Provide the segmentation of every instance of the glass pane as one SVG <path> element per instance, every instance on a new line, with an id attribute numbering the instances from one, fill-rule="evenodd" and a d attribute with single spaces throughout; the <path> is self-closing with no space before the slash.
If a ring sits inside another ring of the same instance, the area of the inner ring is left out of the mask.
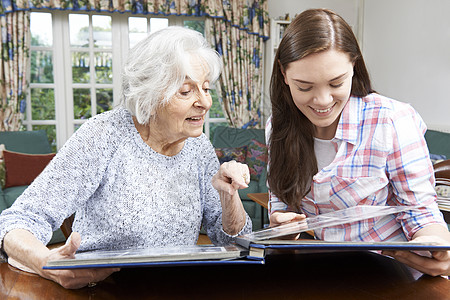
<path id="1" fill-rule="evenodd" d="M 96 82 L 99 83 L 112 83 L 112 53 L 99 52 L 95 54 L 95 70 Z"/>
<path id="2" fill-rule="evenodd" d="M 210 91 L 212 98 L 212 105 L 209 112 L 209 117 L 212 118 L 224 118 L 225 116 L 220 102 L 218 98 L 216 90 L 212 89 Z"/>
<path id="3" fill-rule="evenodd" d="M 89 67 L 90 63 L 89 53 L 85 52 L 73 52 L 72 55 L 72 77 L 73 83 L 89 83 L 90 81 L 90 71 Z"/>
<path id="4" fill-rule="evenodd" d="M 90 89 L 85 89 L 79 88 L 81 89 L 73 89 L 74 117 L 76 119 L 87 119 L 91 117 L 91 102 Z"/>
<path id="5" fill-rule="evenodd" d="M 31 114 L 33 120 L 55 120 L 55 107 L 54 90 L 46 88 L 31 88 Z"/>
<path id="6" fill-rule="evenodd" d="M 210 140 L 213 141 L 214 134 L 215 130 L 216 127 L 221 126 L 228 126 L 228 123 L 226 122 L 220 122 L 218 123 L 210 123 Z"/>
<path id="7" fill-rule="evenodd" d="M 103 48 L 112 48 L 112 41 L 111 20 L 111 16 L 106 16 L 94 15 L 92 18 L 93 27 L 93 31 L 94 47 Z"/>
<path id="8" fill-rule="evenodd" d="M 42 13 L 32 12 L 30 16 L 30 21 L 31 43 L 32 46 L 52 46 L 53 42 L 52 31 L 52 17 L 50 13 Z"/>
<path id="9" fill-rule="evenodd" d="M 128 19 L 129 29 L 129 47 L 131 48 L 134 46 L 141 40 L 147 36 L 147 19 L 142 17 L 131 17 Z"/>
<path id="10" fill-rule="evenodd" d="M 97 114 L 99 114 L 103 112 L 111 110 L 113 107 L 113 90 L 111 89 L 97 89 L 96 93 L 97 107 Z"/>
<path id="11" fill-rule="evenodd" d="M 54 125 L 33 125 L 32 128 L 32 130 L 41 130 L 41 129 L 46 131 L 49 143 L 50 143 L 52 150 L 52 152 L 56 152 L 56 126 Z"/>
<path id="12" fill-rule="evenodd" d="M 185 20 L 184 23 L 184 27 L 186 27 L 197 31 L 204 35 L 204 30 L 205 24 L 203 20 Z"/>
<path id="13" fill-rule="evenodd" d="M 150 32 L 152 33 L 161 29 L 168 27 L 168 19 L 166 18 L 151 18 L 150 21 Z"/>
<path id="14" fill-rule="evenodd" d="M 31 62 L 30 77 L 31 83 L 53 83 L 53 68 L 52 55 L 52 51 L 31 51 Z"/>
<path id="15" fill-rule="evenodd" d="M 76 47 L 89 47 L 89 16 L 81 14 L 69 14 L 70 41 L 70 45 Z"/>

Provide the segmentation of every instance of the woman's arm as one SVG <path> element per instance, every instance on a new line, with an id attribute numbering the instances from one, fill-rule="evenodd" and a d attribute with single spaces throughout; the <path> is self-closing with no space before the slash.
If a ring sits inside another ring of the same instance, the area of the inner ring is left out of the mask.
<path id="1" fill-rule="evenodd" d="M 121 270 L 116 268 L 83 269 L 65 270 L 47 270 L 42 268 L 48 261 L 66 258 L 74 258 L 76 251 L 80 245 L 81 239 L 80 235 L 76 232 L 72 233 L 64 246 L 50 250 L 31 233 L 23 229 L 14 229 L 6 234 L 3 240 L 3 249 L 8 256 L 8 262 L 12 265 L 26 271 L 31 271 L 45 278 L 56 282 L 65 288 L 75 289 L 83 287 L 92 282 L 97 282 L 103 280 L 114 272 Z"/>
<path id="2" fill-rule="evenodd" d="M 248 166 L 234 161 L 230 161 L 222 164 L 217 173 L 212 177 L 212 185 L 219 193 L 222 209 L 222 225 L 225 232 L 230 235 L 236 235 L 242 230 L 246 223 L 246 213 L 242 204 L 242 202 L 237 191 L 239 189 L 247 188 L 250 180 L 250 176 Z"/>

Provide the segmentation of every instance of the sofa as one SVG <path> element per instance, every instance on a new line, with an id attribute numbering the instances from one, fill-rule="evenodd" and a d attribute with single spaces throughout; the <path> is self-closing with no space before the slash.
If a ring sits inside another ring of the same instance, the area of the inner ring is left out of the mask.
<path id="1" fill-rule="evenodd" d="M 223 126 L 219 126 L 215 128 L 212 142 L 221 163 L 233 159 L 240 162 L 245 163 L 249 166 L 251 179 L 248 188 L 239 190 L 239 194 L 246 211 L 251 218 L 253 223 L 253 230 L 261 229 L 263 226 L 262 222 L 268 223 L 267 210 L 262 210 L 260 205 L 251 200 L 248 196 L 249 193 L 266 193 L 268 190 L 266 183 L 267 172 L 266 168 L 267 162 L 267 149 L 265 139 L 265 134 L 264 129 L 240 129 Z M 255 174 L 259 171 L 260 174 Z"/>
<path id="2" fill-rule="evenodd" d="M 425 137 L 430 154 L 437 155 L 442 155 L 446 157 L 446 159 L 450 159 L 450 133 L 443 132 L 432 130 L 428 130 L 425 135 Z"/>
<path id="3" fill-rule="evenodd" d="M 11 181 L 7 183 L 13 186 L 10 186 L 3 188 L 5 181 L 0 187 L 0 212 L 9 207 L 13 204 L 17 197 L 21 195 L 28 186 L 28 183 L 34 179 L 53 156 L 52 149 L 48 140 L 46 132 L 43 130 L 39 130 L 35 131 L 26 131 L 4 132 L 0 132 L 0 145 L 4 145 L 5 150 L 15 152 L 8 155 L 13 155 L 24 162 L 31 162 L 32 165 L 40 164 L 39 171 L 33 174 L 34 170 L 24 169 L 23 174 L 19 174 L 21 178 L 17 178 L 15 183 Z M 61 229 L 54 232 L 49 244 L 57 243 L 65 241 L 65 237 Z M 3 176 L 7 177 L 8 175 L 3 164 L 2 166 Z M 6 156 L 5 152 L 2 156 Z"/>

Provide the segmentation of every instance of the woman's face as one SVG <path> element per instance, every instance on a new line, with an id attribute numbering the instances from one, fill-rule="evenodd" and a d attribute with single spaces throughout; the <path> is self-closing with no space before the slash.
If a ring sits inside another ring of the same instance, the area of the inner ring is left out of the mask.
<path id="1" fill-rule="evenodd" d="M 191 137 L 197 137 L 202 134 L 205 115 L 212 105 L 212 100 L 210 92 L 210 83 L 207 78 L 208 72 L 207 67 L 200 63 L 194 63 L 193 67 L 195 77 L 199 80 L 194 80 L 190 78 L 186 78 L 183 84 L 172 98 L 170 99 L 168 104 L 159 109 L 156 114 L 158 125 L 164 132 L 168 140 L 172 141 L 181 140 Z"/>
<path id="2" fill-rule="evenodd" d="M 283 71 L 285 82 L 289 87 L 293 100 L 298 109 L 310 120 L 315 127 L 315 137 L 322 139 L 331 139 L 334 137 L 340 115 L 350 96 L 354 64 L 350 60 L 349 55 L 343 52 L 332 50 L 325 51 L 309 55 L 297 61 L 288 64 L 287 68 Z"/>

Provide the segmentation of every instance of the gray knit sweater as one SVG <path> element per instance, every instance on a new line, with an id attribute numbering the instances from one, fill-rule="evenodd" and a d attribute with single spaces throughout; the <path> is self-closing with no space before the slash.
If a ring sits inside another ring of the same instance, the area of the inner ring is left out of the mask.
<path id="1" fill-rule="evenodd" d="M 151 247 L 195 244 L 202 224 L 214 244 L 226 244 L 232 241 L 233 237 L 226 234 L 222 228 L 222 217 L 220 200 L 217 191 L 211 186 L 211 178 L 217 172 L 219 164 L 212 145 L 204 134 L 197 138 L 188 138 L 181 152 L 172 157 L 165 156 L 154 151 L 142 140 L 133 123 L 130 113 L 124 108 L 117 109 L 95 116 L 82 125 L 61 149 L 47 167 L 21 196 L 15 202 L 11 208 L 4 210 L 0 216 L 0 241 L 3 242 L 4 235 L 12 229 L 21 228 L 27 229 L 45 244 L 50 240 L 53 231 L 57 229 L 68 216 L 76 212 L 73 230 L 80 233 L 82 241 L 79 250 L 98 249 L 121 249 L 129 247 Z M 239 234 L 251 232 L 251 221 L 247 214 L 247 223 Z"/>

